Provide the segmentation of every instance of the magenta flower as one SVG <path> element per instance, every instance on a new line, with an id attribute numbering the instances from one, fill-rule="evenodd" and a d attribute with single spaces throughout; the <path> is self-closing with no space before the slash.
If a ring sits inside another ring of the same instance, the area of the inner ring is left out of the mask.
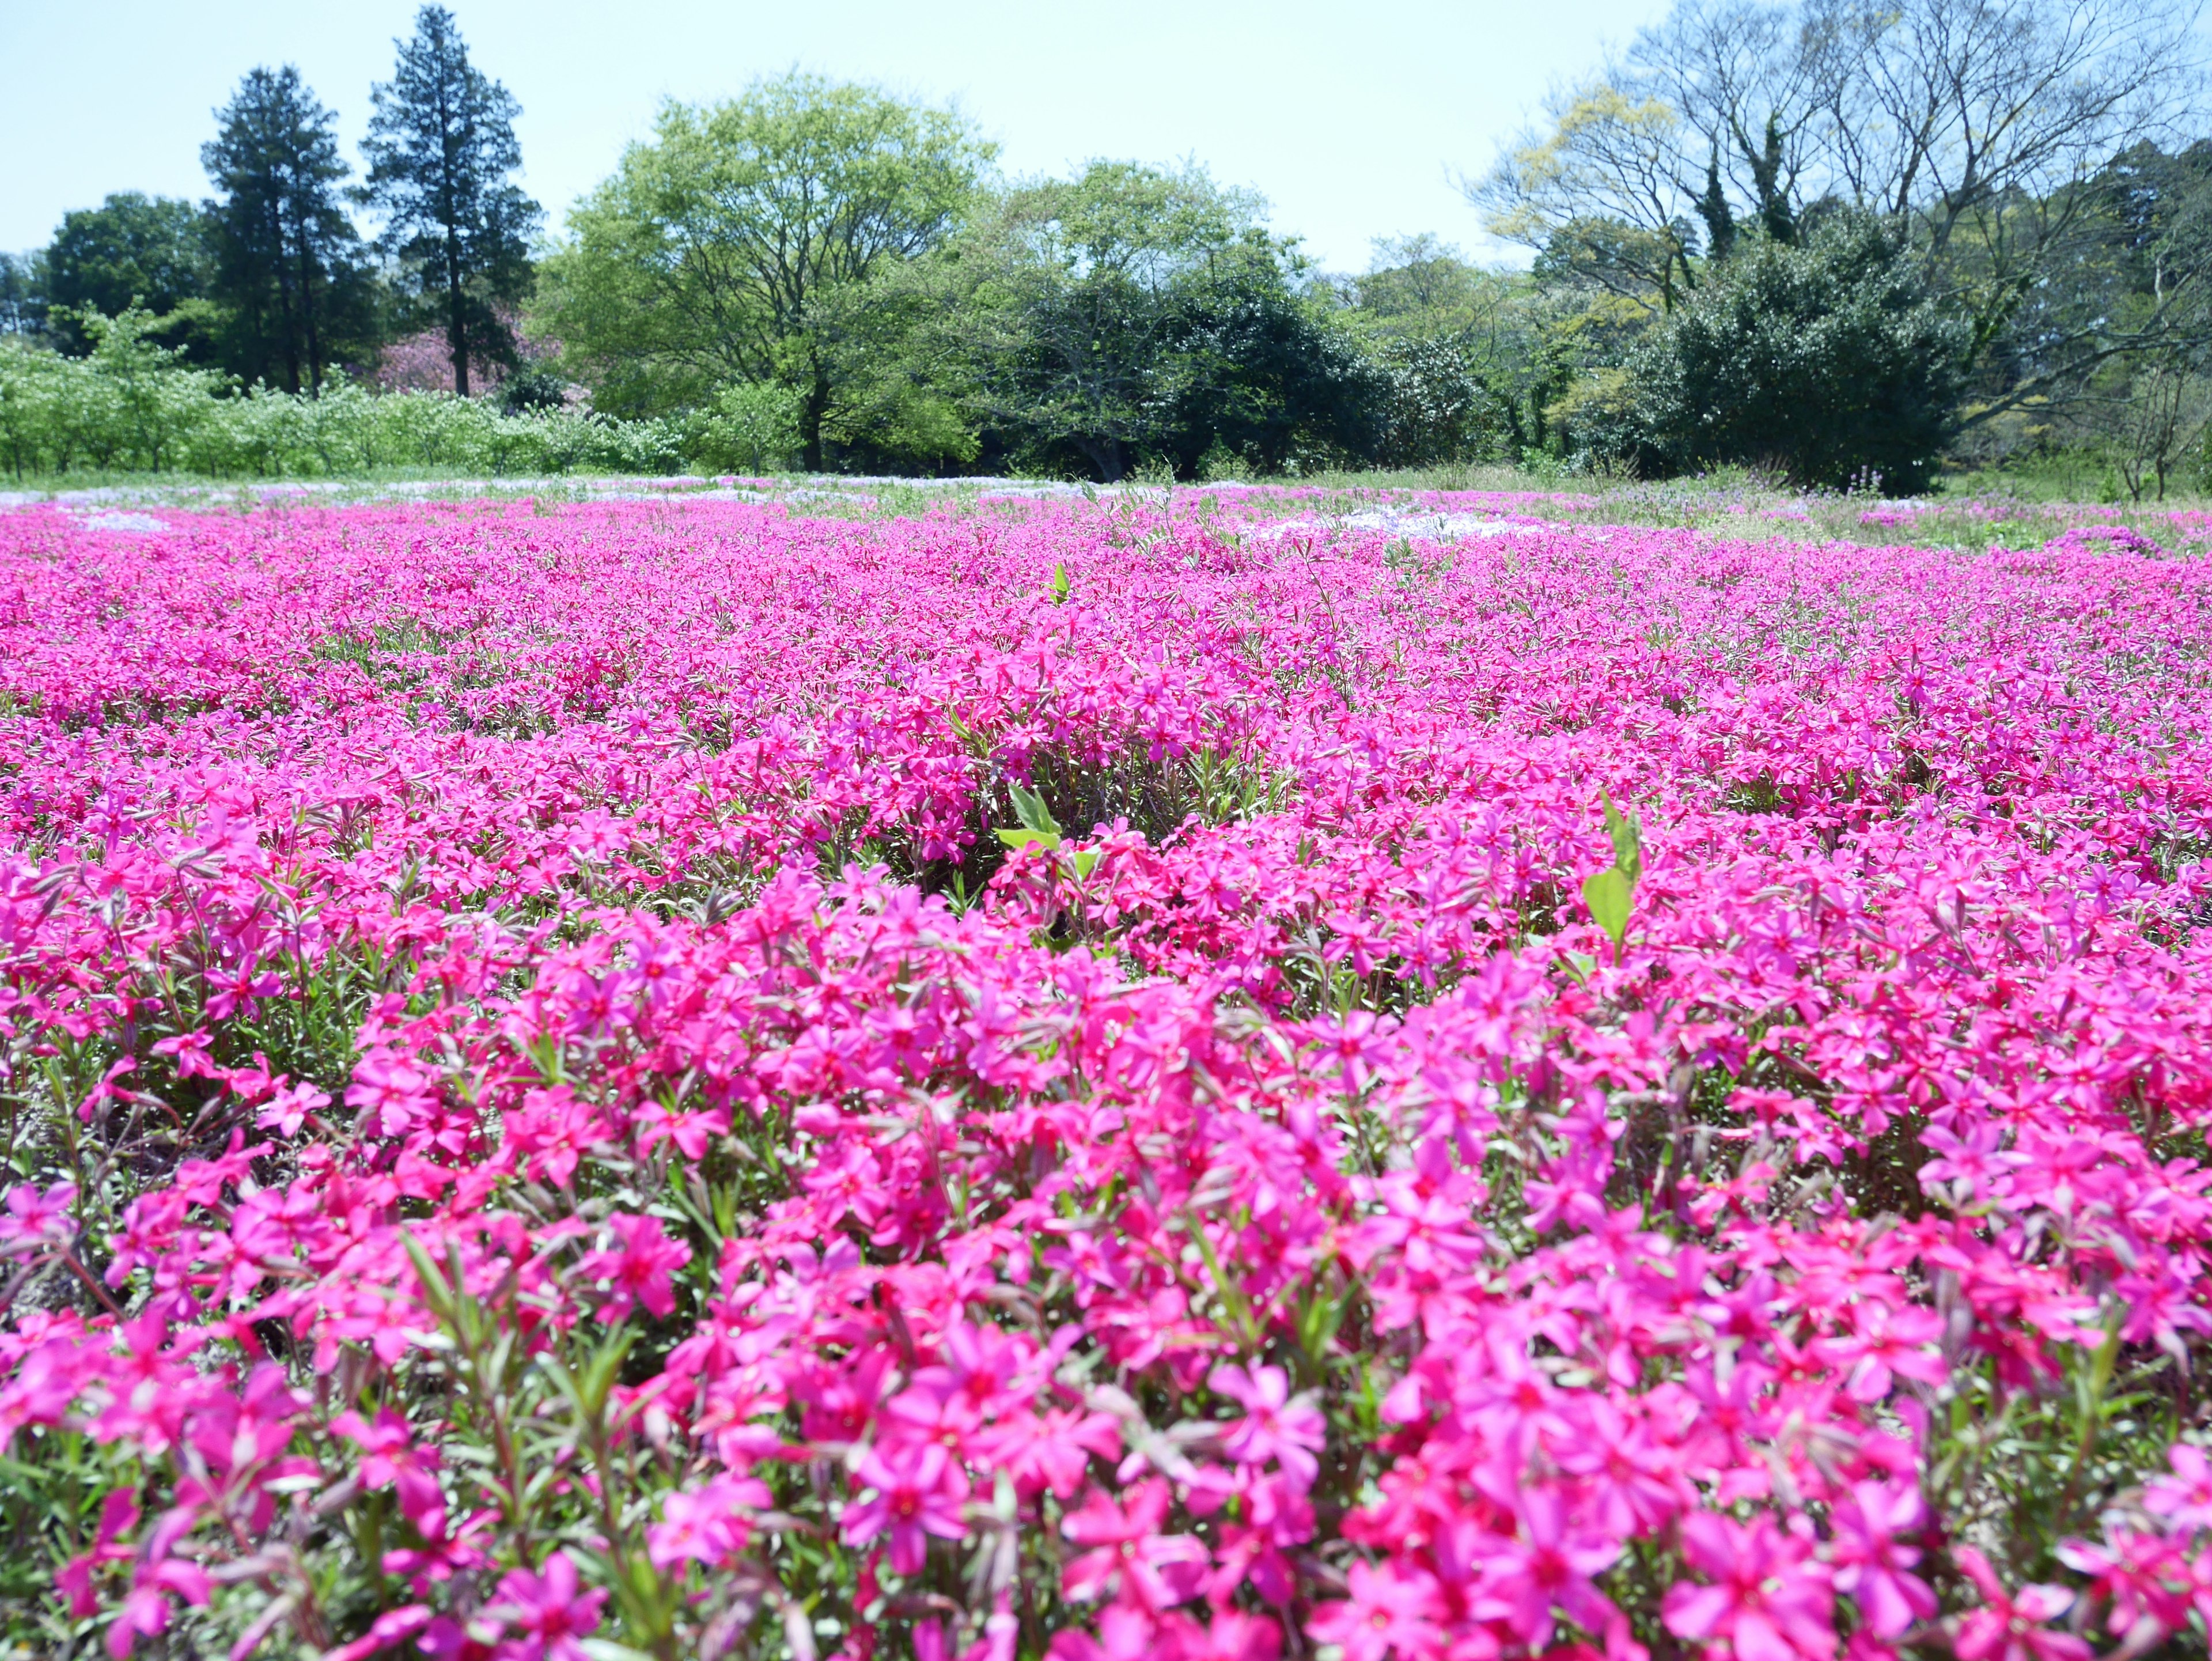
<path id="1" fill-rule="evenodd" d="M 769 1508 L 774 1501 L 767 1485 L 757 1478 L 726 1475 L 714 1478 L 697 1491 L 672 1493 L 664 1503 L 663 1520 L 647 1530 L 648 1556 L 656 1567 L 665 1570 L 685 1561 L 712 1566 L 723 1564 L 743 1550 L 750 1536 L 752 1513 Z"/>
<path id="2" fill-rule="evenodd" d="M 586 1661 L 580 1640 L 599 1626 L 599 1609 L 608 1595 L 604 1590 L 582 1590 L 574 1564 L 565 1552 L 556 1550 L 547 1558 L 539 1574 L 519 1568 L 509 1572 L 499 1582 L 494 1614 L 520 1635 L 514 1646 L 516 1661 Z"/>
<path id="3" fill-rule="evenodd" d="M 1326 1422 L 1310 1392 L 1291 1396 L 1286 1372 L 1277 1366 L 1262 1366 L 1248 1372 L 1239 1365 L 1226 1363 L 1214 1369 L 1207 1382 L 1212 1389 L 1244 1406 L 1247 1416 L 1230 1423 L 1223 1437 L 1224 1451 L 1238 1463 L 1263 1464 L 1273 1460 L 1304 1485 L 1310 1485 L 1319 1470 L 1315 1451 L 1326 1445 Z"/>
<path id="4" fill-rule="evenodd" d="M 1808 1544 L 1777 1529 L 1771 1519 L 1762 1515 L 1747 1525 L 1703 1510 L 1688 1515 L 1680 1525 L 1686 1560 L 1712 1584 L 1679 1584 L 1668 1591 L 1662 1603 L 1663 1623 L 1679 1638 L 1727 1641 L 1740 1661 L 1794 1661 L 1832 1656 L 1832 1591 L 1826 1568 L 1813 1560 Z"/>
<path id="5" fill-rule="evenodd" d="M 2154 1515 L 2163 1517 L 2178 1533 L 2212 1527 L 2212 1463 L 2203 1448 L 2192 1443 L 2176 1442 L 2166 1451 L 2172 1475 L 2154 1476 L 2145 1484 L 2144 1506 Z"/>
<path id="6" fill-rule="evenodd" d="M 1570 1526 L 1569 1508 L 1554 1489 L 1531 1486 L 1519 1495 L 1518 1530 L 1512 1538 L 1489 1541 L 1473 1560 L 1480 1586 L 1474 1610 L 1479 1619 L 1503 1621 L 1522 1642 L 1540 1650 L 1552 1644 L 1557 1611 L 1588 1631 L 1602 1631 L 1616 1612 L 1592 1581 L 1620 1557 L 1619 1542 Z"/>
<path id="7" fill-rule="evenodd" d="M 855 1479 L 869 1491 L 866 1498 L 846 1505 L 841 1524 L 842 1537 L 850 1544 L 863 1544 L 889 1532 L 893 1569 L 902 1576 L 919 1573 L 925 1561 L 929 1536 L 957 1541 L 967 1533 L 963 1508 L 969 1487 L 966 1475 L 939 1444 L 933 1442 L 872 1448 L 860 1465 Z"/>
<path id="8" fill-rule="evenodd" d="M 1910 1571 L 1921 1557 L 1919 1548 L 1899 1542 L 1895 1536 L 1922 1524 L 1925 1510 L 1918 1489 L 1909 1483 L 1860 1482 L 1831 1509 L 1834 1537 L 1831 1555 L 1836 1587 L 1853 1598 L 1867 1630 L 1885 1641 L 1900 1637 L 1915 1621 L 1932 1618 L 1938 1608 L 1932 1589 Z"/>
<path id="9" fill-rule="evenodd" d="M 1319 1604 L 1307 1625 L 1313 1638 L 1342 1646 L 1346 1661 L 1431 1661 L 1443 1652 L 1443 1603 L 1435 1579 L 1425 1572 L 1389 1562 L 1379 1567 L 1356 1561 L 1348 1570 L 1348 1598 Z"/>
<path id="10" fill-rule="evenodd" d="M 659 1217 L 617 1213 L 606 1220 L 616 1244 L 588 1254 L 578 1262 L 576 1273 L 586 1281 L 611 1282 L 610 1293 L 596 1312 L 600 1321 L 623 1321 L 639 1302 L 655 1317 L 667 1317 L 676 1305 L 672 1276 L 690 1262 L 690 1246 L 669 1238 Z"/>
<path id="11" fill-rule="evenodd" d="M 2008 1593 L 1985 1556 L 1974 1548 L 1961 1546 L 1953 1550 L 1954 1561 L 1980 1593 L 1983 1606 L 1958 1618 L 1953 1647 L 1960 1661 L 2087 1661 L 2093 1652 L 2087 1642 L 2070 1634 L 2050 1631 L 2049 1623 L 2062 1616 L 2074 1602 L 2074 1594 L 2061 1586 L 2030 1584 L 2016 1594 Z"/>
<path id="12" fill-rule="evenodd" d="M 1165 1483 L 1156 1478 L 1138 1482 L 1128 1491 L 1124 1506 L 1094 1488 L 1083 1506 L 1063 1519 L 1062 1532 L 1070 1542 L 1090 1548 L 1067 1563 L 1062 1587 L 1071 1599 L 1091 1602 L 1118 1589 L 1119 1602 L 1155 1613 L 1189 1599 L 1200 1591 L 1210 1559 L 1204 1543 L 1192 1535 L 1159 1532 L 1172 1502 Z"/>
<path id="13" fill-rule="evenodd" d="M 30 1183 L 14 1184 L 6 1193 L 4 1214 L 0 1214 L 0 1250 L 19 1249 L 24 1246 L 66 1240 L 75 1229 L 69 1215 L 79 1192 L 75 1184 L 64 1183 L 41 1191 Z"/>

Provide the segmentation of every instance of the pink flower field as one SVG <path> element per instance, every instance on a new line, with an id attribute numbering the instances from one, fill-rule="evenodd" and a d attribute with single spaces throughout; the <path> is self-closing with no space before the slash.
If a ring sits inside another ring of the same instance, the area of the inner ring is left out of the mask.
<path id="1" fill-rule="evenodd" d="M 2212 1603 L 2212 567 L 2138 537 L 2071 536 L 2011 552 L 1737 541 L 1687 530 L 1528 523 L 1441 542 L 1152 496 L 816 520 L 778 502 L 469 502 L 133 515 L 165 528 L 105 528 L 53 507 L 0 513 L 0 1629 L 16 1655 L 853 1661 L 1663 1661 L 1687 1658 L 2065 1661 L 2203 1652 Z"/>

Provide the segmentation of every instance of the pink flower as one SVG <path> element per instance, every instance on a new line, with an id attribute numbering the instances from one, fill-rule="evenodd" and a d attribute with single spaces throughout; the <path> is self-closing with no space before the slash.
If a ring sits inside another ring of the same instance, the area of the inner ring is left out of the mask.
<path id="1" fill-rule="evenodd" d="M 847 1504 L 842 1521 L 842 1536 L 848 1544 L 864 1544 L 889 1531 L 893 1570 L 904 1576 L 919 1573 L 926 1559 L 928 1536 L 957 1540 L 967 1533 L 962 1508 L 970 1488 L 967 1477 L 941 1445 L 933 1442 L 871 1449 L 859 1468 L 856 1479 L 870 1491 L 867 1498 Z"/>
<path id="2" fill-rule="evenodd" d="M 686 1561 L 717 1567 L 742 1552 L 751 1531 L 749 1512 L 769 1508 L 773 1499 L 766 1484 L 753 1477 L 726 1475 L 718 1476 L 697 1491 L 671 1493 L 664 1503 L 664 1520 L 647 1530 L 648 1556 L 656 1567 L 665 1570 Z"/>
<path id="3" fill-rule="evenodd" d="M 1231 1422 L 1223 1436 L 1223 1451 L 1238 1463 L 1263 1464 L 1273 1459 L 1309 1487 L 1319 1472 L 1314 1451 L 1326 1445 L 1326 1421 L 1308 1392 L 1291 1398 L 1285 1369 L 1263 1365 L 1249 1372 L 1239 1365 L 1225 1364 L 1215 1368 L 1208 1381 L 1211 1388 L 1244 1406 L 1247 1416 Z"/>
<path id="4" fill-rule="evenodd" d="M 1837 1588 L 1853 1597 L 1866 1628 L 1881 1640 L 1895 1640 L 1916 1621 L 1931 1618 L 1939 1607 L 1931 1588 L 1910 1571 L 1922 1555 L 1917 1548 L 1899 1543 L 1894 1536 L 1922 1524 L 1925 1510 L 1918 1490 L 1909 1483 L 1860 1482 L 1831 1511 L 1834 1536 L 1832 1555 Z"/>
<path id="5" fill-rule="evenodd" d="M 2166 1451 L 2172 1475 L 2154 1476 L 2145 1484 L 2144 1507 L 2154 1515 L 2163 1517 L 2176 1532 L 2185 1533 L 2212 1526 L 2212 1463 L 2203 1448 L 2192 1443 L 2176 1442 Z"/>
<path id="6" fill-rule="evenodd" d="M 1095 1488 L 1081 1507 L 1063 1519 L 1062 1532 L 1072 1542 L 1091 1548 L 1066 1565 L 1062 1585 L 1066 1596 L 1079 1602 L 1096 1599 L 1118 1586 L 1119 1600 L 1153 1612 L 1188 1600 L 1200 1591 L 1209 1561 L 1205 1545 L 1192 1535 L 1159 1533 L 1171 1504 L 1166 1484 L 1156 1477 L 1136 1483 L 1128 1492 L 1126 1508 Z"/>
<path id="7" fill-rule="evenodd" d="M 1846 1389 L 1854 1400 L 1869 1403 L 1881 1401 L 1890 1393 L 1896 1375 L 1933 1386 L 1942 1385 L 1948 1378 L 1948 1368 L 1934 1347 L 1943 1331 L 1942 1318 L 1933 1311 L 1915 1306 L 1893 1309 L 1879 1303 L 1859 1305 L 1856 1311 L 1856 1330 L 1851 1335 L 1820 1342 L 1814 1348 L 1833 1366 L 1850 1368 Z"/>
<path id="8" fill-rule="evenodd" d="M 157 1635 L 166 1630 L 170 1618 L 172 1597 L 180 1597 L 187 1603 L 204 1606 L 209 1602 L 212 1589 L 212 1579 L 198 1565 L 170 1556 L 142 1567 L 118 1615 L 109 1626 L 105 1640 L 109 1654 L 118 1661 L 131 1653 L 138 1637 Z"/>
<path id="9" fill-rule="evenodd" d="M 410 1058 L 374 1052 L 363 1055 L 356 1063 L 344 1101 L 361 1111 L 362 1129 L 372 1137 L 388 1138 L 403 1135 L 410 1126 L 435 1111 L 438 1075 Z"/>
<path id="10" fill-rule="evenodd" d="M 635 1305 L 641 1302 L 653 1316 L 664 1318 L 672 1313 L 676 1301 L 671 1277 L 691 1261 L 689 1244 L 669 1238 L 659 1217 L 617 1213 L 609 1217 L 607 1225 L 617 1244 L 587 1254 L 577 1264 L 577 1275 L 586 1281 L 611 1282 L 611 1292 L 596 1312 L 600 1321 L 615 1322 L 626 1318 Z"/>
<path id="11" fill-rule="evenodd" d="M 444 1496 L 434 1471 L 441 1459 L 436 1449 L 416 1450 L 412 1428 L 404 1417 L 387 1408 L 380 1409 L 373 1425 L 351 1410 L 340 1414 L 330 1422 L 331 1433 L 356 1443 L 363 1451 L 360 1471 L 362 1484 L 372 1490 L 397 1487 L 402 1513 L 428 1538 L 442 1535 L 446 1518 Z"/>
<path id="12" fill-rule="evenodd" d="M 0 1214 L 0 1249 L 66 1240 L 75 1230 L 69 1214 L 76 1202 L 78 1190 L 75 1184 L 64 1183 L 41 1191 L 30 1183 L 16 1183 L 7 1191 L 4 1214 Z"/>
<path id="13" fill-rule="evenodd" d="M 1961 1546 L 1953 1550 L 1953 1560 L 1981 1595 L 1984 1607 L 1958 1617 L 1953 1650 L 1961 1661 L 2087 1661 L 2093 1651 L 2085 1640 L 2069 1634 L 2051 1632 L 2046 1625 L 2065 1613 L 2075 1598 L 2064 1587 L 2030 1584 L 2015 1595 L 2008 1594 L 1984 1555 L 1974 1548 Z"/>
<path id="14" fill-rule="evenodd" d="M 581 1591 L 576 1567 L 565 1552 L 556 1551 L 546 1559 L 541 1574 L 521 1569 L 512 1570 L 500 1580 L 493 1614 L 522 1635 L 514 1648 L 516 1661 L 586 1661 L 580 1640 L 599 1626 L 599 1609 L 608 1595 L 604 1590 Z"/>
<path id="15" fill-rule="evenodd" d="M 1475 1608 L 1478 1619 L 1503 1621 L 1522 1642 L 1540 1650 L 1552 1643 L 1556 1609 L 1589 1632 L 1601 1631 L 1616 1611 L 1591 1582 L 1620 1557 L 1620 1543 L 1583 1530 L 1570 1530 L 1567 1506 L 1554 1489 L 1530 1486 L 1519 1494 L 1519 1529 L 1515 1537 L 1489 1542 L 1475 1560 L 1480 1576 L 1480 1592 Z"/>
<path id="16" fill-rule="evenodd" d="M 1426 1661 L 1443 1653 L 1444 1606 L 1435 1579 L 1424 1571 L 1389 1562 L 1379 1567 L 1356 1561 L 1348 1570 L 1348 1599 L 1319 1604 L 1307 1625 L 1312 1637 L 1342 1646 L 1346 1661 L 1382 1661 L 1394 1655 L 1401 1661 Z"/>
<path id="17" fill-rule="evenodd" d="M 1685 1555 L 1690 1566 L 1709 1578 L 1711 1585 L 1678 1584 L 1668 1591 L 1662 1603 L 1662 1620 L 1669 1631 L 1684 1639 L 1727 1640 L 1740 1661 L 1784 1661 L 1832 1655 L 1832 1592 L 1826 1567 L 1814 1561 L 1807 1543 L 1783 1532 L 1765 1515 L 1747 1525 L 1701 1510 L 1686 1516 L 1681 1526 Z"/>

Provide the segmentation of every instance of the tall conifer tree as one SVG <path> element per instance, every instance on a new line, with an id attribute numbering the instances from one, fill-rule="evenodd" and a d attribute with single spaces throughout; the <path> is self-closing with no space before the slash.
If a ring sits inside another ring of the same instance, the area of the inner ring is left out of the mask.
<path id="1" fill-rule="evenodd" d="M 362 334 L 367 306 L 358 235 L 341 204 L 338 186 L 349 172 L 334 137 L 335 120 L 289 64 L 278 71 L 258 67 L 245 77 L 230 103 L 218 113 L 219 136 L 202 149 L 203 164 L 221 195 L 208 204 L 216 255 L 214 293 L 230 310 L 228 353 L 233 367 L 249 377 L 277 380 L 289 391 L 319 390 L 325 368 Z"/>
<path id="2" fill-rule="evenodd" d="M 361 196 L 387 221 L 380 245 L 399 262 L 402 280 L 441 321 L 446 330 L 457 392 L 467 395 L 471 358 L 514 361 L 514 343 L 495 307 L 520 298 L 529 282 L 528 243 L 541 211 L 507 177 L 521 162 L 512 123 L 520 107 L 503 87 L 472 66 L 452 14 L 439 5 L 423 6 L 412 40 L 401 45 L 394 78 L 373 88 L 374 112 L 364 150 L 370 166 Z"/>

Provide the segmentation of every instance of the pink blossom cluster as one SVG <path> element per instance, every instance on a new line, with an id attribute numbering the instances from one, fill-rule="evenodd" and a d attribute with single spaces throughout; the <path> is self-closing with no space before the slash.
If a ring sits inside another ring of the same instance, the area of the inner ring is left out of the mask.
<path id="1" fill-rule="evenodd" d="M 450 339 L 444 327 L 433 326 L 397 339 L 380 349 L 370 377 L 376 389 L 386 392 L 454 392 L 456 388 Z M 544 367 L 557 363 L 561 352 L 559 343 L 523 333 L 519 316 L 510 309 L 501 307 L 499 321 L 508 330 L 523 367 Z M 495 390 L 507 377 L 507 367 L 493 359 L 472 353 L 469 364 L 472 387 L 478 392 Z"/>
<path id="2" fill-rule="evenodd" d="M 51 508 L 0 514 L 1 1405 L 9 1637 L 42 1652 L 412 1655 L 503 1661 L 787 1653 L 799 1661 L 1645 1660 L 1672 1657 L 2068 1661 L 2203 1644 L 2212 1609 L 2212 1468 L 2197 1384 L 2211 1355 L 2212 572 L 2106 535 L 2016 553 L 1729 541 L 1686 531 L 1532 525 L 1453 545 L 1356 531 L 1270 536 L 1218 505 L 1136 496 L 858 521 L 719 500 L 169 513 L 159 534 L 99 530 Z"/>

